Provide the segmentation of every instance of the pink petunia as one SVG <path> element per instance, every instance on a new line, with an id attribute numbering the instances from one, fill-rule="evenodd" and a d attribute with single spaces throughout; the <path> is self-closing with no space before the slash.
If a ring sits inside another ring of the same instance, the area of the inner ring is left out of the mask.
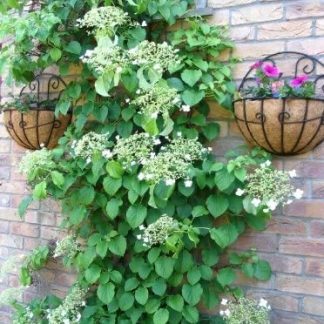
<path id="1" fill-rule="evenodd" d="M 280 72 L 279 68 L 271 64 L 267 64 L 262 67 L 263 74 L 264 73 L 267 77 L 272 78 L 277 78 L 279 77 L 281 72 Z"/>
<path id="2" fill-rule="evenodd" d="M 271 90 L 274 97 L 280 96 L 279 95 L 282 88 L 285 84 L 284 85 L 284 81 L 276 81 L 271 84 Z"/>
<path id="3" fill-rule="evenodd" d="M 263 62 L 259 61 L 256 62 L 252 65 L 249 67 L 252 69 L 257 69 L 261 67 Z"/>
<path id="4" fill-rule="evenodd" d="M 305 84 L 308 80 L 308 76 L 306 75 L 300 75 L 302 76 L 297 76 L 297 77 L 290 81 L 290 86 L 294 88 L 298 88 Z"/>

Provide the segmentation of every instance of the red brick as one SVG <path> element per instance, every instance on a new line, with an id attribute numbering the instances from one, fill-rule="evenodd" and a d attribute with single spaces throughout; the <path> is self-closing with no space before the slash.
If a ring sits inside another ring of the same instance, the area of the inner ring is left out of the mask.
<path id="1" fill-rule="evenodd" d="M 5 221 L 0 221 L 0 233 L 8 233 L 9 229 L 9 222 Z"/>
<path id="2" fill-rule="evenodd" d="M 213 25 L 228 25 L 230 16 L 229 11 L 228 9 L 222 9 L 215 11 L 211 17 L 208 17 L 208 22 Z"/>
<path id="3" fill-rule="evenodd" d="M 208 6 L 211 8 L 221 8 L 226 7 L 239 5 L 252 3 L 257 1 L 255 0 L 209 0 L 208 2 Z"/>
<path id="4" fill-rule="evenodd" d="M 276 276 L 276 289 L 283 291 L 300 294 L 318 296 L 324 296 L 324 281 L 319 279 L 309 278 L 305 278 L 298 276 L 279 275 Z"/>
<path id="5" fill-rule="evenodd" d="M 11 168 L 9 167 L 5 167 L 1 166 L 0 169 L 0 180 L 9 180 L 10 176 L 10 172 Z"/>
<path id="6" fill-rule="evenodd" d="M 285 215 L 290 216 L 306 217 L 324 219 L 324 201 L 320 200 L 295 200 L 293 203 L 285 207 L 284 210 Z"/>
<path id="7" fill-rule="evenodd" d="M 248 290 L 246 295 L 248 296 L 246 297 L 252 298 L 256 300 L 263 298 L 267 300 L 271 306 L 272 309 L 279 309 L 281 310 L 297 312 L 298 310 L 299 299 L 291 296 L 283 295 L 269 291 L 266 290 L 262 291 Z"/>
<path id="8" fill-rule="evenodd" d="M 277 324 L 323 324 L 323 320 L 315 317 L 312 317 L 308 315 L 304 316 L 297 313 L 280 311 L 274 311 L 276 312 L 272 312 L 272 323 Z"/>
<path id="9" fill-rule="evenodd" d="M 34 225 L 26 223 L 12 223 L 10 227 L 10 232 L 13 234 L 30 237 L 38 237 L 39 235 L 40 230 L 39 229 L 39 225 Z"/>
<path id="10" fill-rule="evenodd" d="M 76 279 L 75 274 L 61 273 L 56 273 L 55 281 L 58 285 L 59 284 L 67 287 L 72 286 Z"/>
<path id="11" fill-rule="evenodd" d="M 287 50 L 290 51 L 296 51 L 312 55 L 318 56 L 323 54 L 324 52 L 323 46 L 322 46 L 324 39 L 323 37 L 319 38 L 312 38 L 296 40 L 289 40 L 287 44 Z"/>
<path id="12" fill-rule="evenodd" d="M 40 212 L 38 213 L 40 222 L 43 225 L 51 226 L 55 226 L 56 224 L 56 215 L 54 213 L 44 212 Z"/>
<path id="13" fill-rule="evenodd" d="M 286 18 L 291 19 L 297 18 L 312 17 L 323 16 L 324 6 L 324 5 L 321 1 L 317 0 L 314 0 L 310 1 L 293 1 L 289 3 L 287 3 L 286 8 Z"/>
<path id="14" fill-rule="evenodd" d="M 286 217 L 273 217 L 269 223 L 267 227 L 267 232 L 288 235 L 294 235 L 305 236 L 306 234 L 306 226 L 304 221 L 299 221 L 295 219 Z"/>
<path id="15" fill-rule="evenodd" d="M 319 198 L 323 199 L 324 197 L 324 181 L 313 181 L 312 184 L 312 197 L 315 198 Z"/>
<path id="16" fill-rule="evenodd" d="M 324 298 L 310 297 L 305 297 L 303 301 L 303 309 L 304 313 L 308 313 L 312 315 L 324 316 Z"/>
<path id="17" fill-rule="evenodd" d="M 21 249 L 23 244 L 23 238 L 19 236 L 15 236 L 10 234 L 0 234 L 0 246 L 11 247 Z"/>
<path id="18" fill-rule="evenodd" d="M 324 259 L 306 258 L 305 265 L 305 274 L 315 276 L 324 277 Z"/>
<path id="19" fill-rule="evenodd" d="M 238 41 L 242 41 L 251 40 L 255 39 L 255 26 L 241 26 L 237 27 L 231 27 L 230 30 L 230 38 L 233 40 Z"/>
<path id="20" fill-rule="evenodd" d="M 312 221 L 310 225 L 310 233 L 311 237 L 316 238 L 323 238 L 324 236 L 324 222 L 316 221 Z"/>
<path id="21" fill-rule="evenodd" d="M 61 210 L 61 206 L 59 202 L 52 199 L 46 199 L 41 202 L 41 207 L 39 208 L 43 211 L 54 212 L 60 212 Z"/>
<path id="22" fill-rule="evenodd" d="M 48 227 L 42 226 L 41 229 L 41 238 L 48 240 L 59 239 L 60 239 L 67 235 L 66 234 L 65 232 L 57 228 L 53 227 Z"/>
<path id="23" fill-rule="evenodd" d="M 268 252 L 273 252 L 277 251 L 278 247 L 277 237 L 275 235 L 255 234 L 254 235 L 248 236 L 247 235 L 240 237 L 238 241 L 234 244 L 233 248 L 241 250 L 246 250 L 252 248 L 256 248 L 258 252 L 259 251 Z"/>
<path id="24" fill-rule="evenodd" d="M 324 257 L 324 240 L 305 239 L 301 238 L 283 238 L 280 240 L 279 247 L 279 251 L 286 254 L 304 255 L 309 256 Z"/>
<path id="25" fill-rule="evenodd" d="M 19 208 L 18 207 L 22 200 L 26 195 L 12 195 L 11 198 L 11 207 L 15 208 Z M 29 207 L 27 208 L 30 209 L 39 209 L 40 203 L 39 201 L 33 201 Z"/>
<path id="26" fill-rule="evenodd" d="M 29 192 L 28 191 L 25 182 L 9 181 L 11 182 L 2 182 L 1 191 L 3 193 L 21 194 L 25 194 Z"/>
<path id="27" fill-rule="evenodd" d="M 38 238 L 34 238 L 24 237 L 24 249 L 27 250 L 32 250 L 36 248 L 40 245 L 40 239 Z"/>
<path id="28" fill-rule="evenodd" d="M 270 263 L 271 267 L 274 272 L 287 273 L 296 274 L 300 274 L 302 273 L 303 265 L 303 260 L 302 258 L 283 255 L 275 253 L 276 254 L 262 253 L 258 253 L 258 255 L 262 258 L 266 260 Z"/>

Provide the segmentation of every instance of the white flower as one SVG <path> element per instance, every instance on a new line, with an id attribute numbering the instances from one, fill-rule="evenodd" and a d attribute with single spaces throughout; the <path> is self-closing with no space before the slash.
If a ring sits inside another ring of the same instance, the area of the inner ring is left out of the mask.
<path id="1" fill-rule="evenodd" d="M 176 133 L 178 137 L 181 137 L 182 135 L 183 134 L 179 131 Z"/>
<path id="2" fill-rule="evenodd" d="M 144 20 L 141 25 L 142 27 L 146 27 L 147 26 L 147 22 Z"/>
<path id="3" fill-rule="evenodd" d="M 150 242 L 148 241 L 150 240 L 146 237 L 144 237 L 143 241 L 146 243 Z"/>
<path id="4" fill-rule="evenodd" d="M 142 235 L 136 235 L 136 237 L 139 241 L 142 237 Z"/>
<path id="5" fill-rule="evenodd" d="M 145 179 L 143 178 L 145 178 L 143 173 L 139 173 L 138 175 L 138 179 L 141 181 Z"/>
<path id="6" fill-rule="evenodd" d="M 70 320 L 68 319 L 64 319 L 63 322 L 63 324 L 70 324 Z"/>
<path id="7" fill-rule="evenodd" d="M 221 305 L 227 305 L 228 301 L 228 300 L 223 298 L 221 301 Z"/>
<path id="8" fill-rule="evenodd" d="M 155 119 L 158 117 L 158 112 L 155 112 L 151 114 L 151 116 L 154 120 Z"/>
<path id="9" fill-rule="evenodd" d="M 230 315 L 230 310 L 228 309 L 224 311 L 224 315 L 227 317 L 231 316 Z"/>
<path id="10" fill-rule="evenodd" d="M 289 176 L 292 178 L 296 177 L 297 175 L 296 170 L 290 170 L 292 171 L 288 171 Z"/>
<path id="11" fill-rule="evenodd" d="M 274 210 L 277 208 L 278 204 L 278 202 L 277 202 L 272 199 L 271 199 L 266 203 L 269 209 L 273 211 Z"/>
<path id="12" fill-rule="evenodd" d="M 190 112 L 191 108 L 189 105 L 182 105 L 180 109 L 180 111 L 186 112 Z"/>
<path id="13" fill-rule="evenodd" d="M 192 180 L 186 180 L 185 179 L 184 184 L 186 188 L 190 188 L 191 187 L 193 183 Z"/>
<path id="14" fill-rule="evenodd" d="M 262 307 L 263 307 L 267 308 L 268 306 L 268 301 L 263 298 L 261 298 L 259 302 L 259 306 Z"/>
<path id="15" fill-rule="evenodd" d="M 154 145 L 160 145 L 161 143 L 160 139 L 155 139 L 154 141 Z"/>
<path id="16" fill-rule="evenodd" d="M 119 66 L 116 68 L 116 72 L 119 73 L 121 73 L 123 70 L 123 68 Z"/>
<path id="17" fill-rule="evenodd" d="M 131 101 L 129 100 L 131 99 L 127 98 L 125 100 L 126 103 L 129 103 Z"/>
<path id="18" fill-rule="evenodd" d="M 290 198 L 286 203 L 286 205 L 288 205 L 292 203 L 293 202 Z"/>
<path id="19" fill-rule="evenodd" d="M 264 214 L 265 213 L 268 213 L 269 212 L 269 208 L 267 208 L 263 209 Z"/>
<path id="20" fill-rule="evenodd" d="M 213 151 L 212 147 L 208 147 L 207 149 L 210 153 L 211 152 Z"/>
<path id="21" fill-rule="evenodd" d="M 302 191 L 304 190 L 298 189 L 293 193 L 293 196 L 297 199 L 301 199 L 303 195 L 304 192 Z"/>
<path id="22" fill-rule="evenodd" d="M 107 159 L 111 158 L 113 155 L 113 154 L 108 148 L 106 151 L 105 149 L 102 153 L 102 156 Z"/>
<path id="23" fill-rule="evenodd" d="M 92 160 L 89 156 L 86 160 L 87 165 L 88 164 L 91 163 Z"/>
<path id="24" fill-rule="evenodd" d="M 140 230 L 144 230 L 145 228 L 145 226 L 144 225 L 140 225 L 139 228 Z"/>
<path id="25" fill-rule="evenodd" d="M 132 166 L 136 165 L 136 161 L 131 161 L 131 166 Z"/>
<path id="26" fill-rule="evenodd" d="M 258 207 L 260 205 L 261 201 L 261 200 L 257 198 L 253 198 L 251 202 L 255 207 Z"/>
<path id="27" fill-rule="evenodd" d="M 79 322 L 81 318 L 81 314 L 79 312 L 77 315 L 76 321 Z"/>
<path id="28" fill-rule="evenodd" d="M 237 189 L 235 194 L 238 196 L 242 196 L 245 192 L 245 190 L 243 190 L 240 188 Z"/>
<path id="29" fill-rule="evenodd" d="M 140 94 L 141 92 L 140 88 L 139 90 L 138 88 L 136 91 L 136 94 Z"/>
<path id="30" fill-rule="evenodd" d="M 263 168 L 269 167 L 271 165 L 271 161 L 268 160 L 266 161 L 265 162 L 260 164 L 260 167 Z"/>
<path id="31" fill-rule="evenodd" d="M 44 145 L 46 144 L 42 143 L 40 145 L 41 148 L 44 148 L 46 146 Z"/>
<path id="32" fill-rule="evenodd" d="M 165 179 L 165 184 L 168 186 L 170 186 L 174 184 L 175 182 L 175 180 L 173 179 L 167 179 L 166 181 Z"/>
<path id="33" fill-rule="evenodd" d="M 224 314 L 226 313 L 222 310 L 218 313 L 222 316 L 226 315 Z"/>

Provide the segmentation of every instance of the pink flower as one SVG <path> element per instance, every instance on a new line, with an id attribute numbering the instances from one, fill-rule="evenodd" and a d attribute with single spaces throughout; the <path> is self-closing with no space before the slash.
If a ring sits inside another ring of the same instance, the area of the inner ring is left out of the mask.
<path id="1" fill-rule="evenodd" d="M 255 69 L 257 69 L 261 67 L 263 62 L 259 61 L 255 62 L 252 66 L 251 64 L 250 68 Z"/>
<path id="2" fill-rule="evenodd" d="M 284 86 L 284 82 L 282 81 L 276 81 L 272 83 L 271 86 L 272 93 L 274 97 L 278 97 L 280 93 L 281 88 Z"/>
<path id="3" fill-rule="evenodd" d="M 290 81 L 290 86 L 294 88 L 298 88 L 302 86 L 308 79 L 308 76 L 304 75 L 300 75 L 302 76 L 297 76 L 297 77 Z"/>
<path id="4" fill-rule="evenodd" d="M 278 67 L 274 66 L 271 64 L 267 64 L 262 67 L 263 74 L 264 73 L 267 77 L 272 78 L 276 78 L 280 76 L 280 71 Z"/>

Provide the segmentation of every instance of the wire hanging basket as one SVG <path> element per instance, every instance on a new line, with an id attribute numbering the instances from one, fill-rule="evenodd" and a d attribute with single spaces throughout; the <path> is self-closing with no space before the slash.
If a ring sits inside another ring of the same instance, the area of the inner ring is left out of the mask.
<path id="1" fill-rule="evenodd" d="M 59 99 L 63 90 L 67 87 L 63 79 L 56 75 L 47 73 L 36 76 L 35 79 L 21 90 L 19 97 L 22 98 L 26 95 L 33 95 L 33 101 L 30 105 L 28 111 L 22 112 L 14 108 L 4 110 L 3 120 L 8 132 L 14 141 L 19 145 L 27 149 L 34 150 L 41 149 L 42 147 L 53 148 L 57 145 L 59 139 L 64 133 L 72 119 L 72 110 L 65 115 L 55 116 L 55 104 Z"/>
<path id="2" fill-rule="evenodd" d="M 324 67 L 324 64 L 314 57 L 303 53 L 291 51 L 286 51 L 273 54 L 266 57 L 259 61 L 262 63 L 269 62 L 276 66 L 283 64 L 286 68 L 293 63 L 293 70 L 291 76 L 295 77 L 301 73 L 307 75 L 312 82 L 314 82 L 316 95 L 312 98 L 289 97 L 283 98 L 260 98 L 248 97 L 239 99 L 234 101 L 234 113 L 237 124 L 242 134 L 248 143 L 254 146 L 259 146 L 272 153 L 278 155 L 295 155 L 305 153 L 312 150 L 324 140 L 324 97 L 320 94 L 324 93 L 324 75 L 316 75 L 317 69 Z M 251 76 L 254 67 L 251 67 L 243 79 L 239 87 L 239 92 L 251 86 L 256 85 L 256 79 Z M 280 78 L 284 80 L 288 76 L 282 75 Z"/>

